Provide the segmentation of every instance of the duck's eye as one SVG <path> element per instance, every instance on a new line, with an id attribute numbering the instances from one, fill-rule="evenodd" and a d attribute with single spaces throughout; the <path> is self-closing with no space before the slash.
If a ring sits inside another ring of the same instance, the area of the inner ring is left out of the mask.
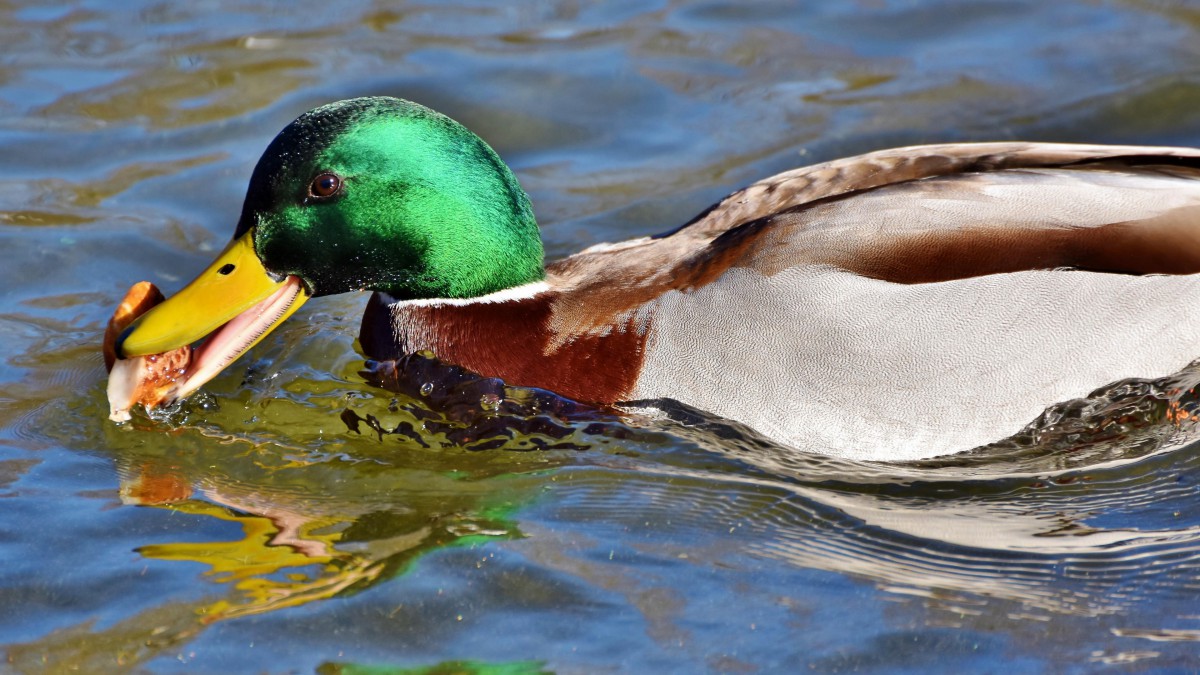
<path id="1" fill-rule="evenodd" d="M 330 197 L 338 193 L 342 184 L 342 179 L 335 174 L 326 172 L 318 175 L 314 178 L 309 187 L 310 196 L 318 199 Z"/>

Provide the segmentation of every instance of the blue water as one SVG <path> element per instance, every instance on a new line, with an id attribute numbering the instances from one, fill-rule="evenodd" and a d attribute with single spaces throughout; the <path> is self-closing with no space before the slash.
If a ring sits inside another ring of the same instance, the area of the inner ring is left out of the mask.
<path id="1" fill-rule="evenodd" d="M 108 422 L 99 342 L 105 321 L 130 284 L 147 278 L 171 293 L 206 264 L 231 234 L 252 165 L 277 130 L 306 108 L 345 97 L 380 93 L 413 99 L 460 119 L 499 150 L 533 198 L 550 256 L 675 227 L 733 189 L 785 168 L 893 145 L 962 140 L 1040 140 L 1200 145 L 1200 11 L 1183 2 L 1132 2 L 552 3 L 400 5 L 353 2 L 273 6 L 217 0 L 204 3 L 10 3 L 0 6 L 0 436 L 0 646 L 9 672 L 563 672 L 1193 672 L 1200 669 L 1200 519 L 1194 510 L 1200 467 L 1193 428 L 1163 419 L 1168 399 L 1194 407 L 1193 372 L 1122 397 L 1112 392 L 1010 444 L 959 457 L 907 465 L 858 464 L 799 454 L 695 411 L 554 416 L 536 433 L 520 415 L 506 421 L 515 438 L 498 449 L 474 450 L 454 442 L 453 425 L 415 439 L 348 428 L 344 411 L 394 429 L 427 403 L 366 385 L 354 339 L 365 296 L 319 298 L 172 416 L 118 427 Z"/>

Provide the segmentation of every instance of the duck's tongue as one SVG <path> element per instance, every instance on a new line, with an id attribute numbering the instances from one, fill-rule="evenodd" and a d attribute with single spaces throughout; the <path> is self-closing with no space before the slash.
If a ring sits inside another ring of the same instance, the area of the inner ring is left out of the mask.
<path id="1" fill-rule="evenodd" d="M 184 380 L 177 394 L 179 398 L 187 396 L 217 375 L 227 366 L 247 351 L 280 322 L 293 310 L 303 291 L 303 284 L 297 276 L 289 276 L 281 286 L 271 295 L 235 317 L 210 334 L 196 349 Z"/>
<path id="2" fill-rule="evenodd" d="M 130 420 L 129 411 L 139 403 L 149 410 L 188 396 L 210 380 L 250 348 L 294 308 L 304 288 L 297 277 L 291 276 L 271 295 L 239 314 L 210 334 L 204 342 L 194 350 L 187 345 L 163 353 L 120 359 L 116 357 L 115 342 L 121 334 L 136 318 L 163 301 L 163 296 L 151 282 L 140 282 L 132 287 L 110 320 L 105 336 L 104 349 L 106 364 L 109 368 L 108 397 L 110 405 L 110 419 L 119 422 Z"/>

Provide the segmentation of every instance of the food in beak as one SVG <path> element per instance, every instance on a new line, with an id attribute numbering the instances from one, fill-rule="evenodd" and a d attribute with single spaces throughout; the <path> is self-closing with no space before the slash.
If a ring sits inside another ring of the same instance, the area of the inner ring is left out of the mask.
<path id="1" fill-rule="evenodd" d="M 165 299 L 162 294 L 151 282 L 143 281 L 132 286 L 110 319 L 104 335 L 103 351 L 106 367 L 109 371 L 107 394 L 110 407 L 110 420 L 124 422 L 130 419 L 130 410 L 139 403 L 149 410 L 172 402 L 181 396 L 181 389 L 186 380 L 187 371 L 192 362 L 192 348 L 186 345 L 163 353 L 122 359 L 116 358 L 115 344 L 122 331 L 137 318 Z"/>

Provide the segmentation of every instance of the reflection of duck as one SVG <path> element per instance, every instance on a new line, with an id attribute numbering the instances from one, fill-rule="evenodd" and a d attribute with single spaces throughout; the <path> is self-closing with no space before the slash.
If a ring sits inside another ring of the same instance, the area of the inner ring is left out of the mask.
<path id="1" fill-rule="evenodd" d="M 128 504 L 161 506 L 196 515 L 204 515 L 242 525 L 243 537 L 228 541 L 152 543 L 137 550 L 150 559 L 194 561 L 208 565 L 215 581 L 234 583 L 238 592 L 203 609 L 204 623 L 295 606 L 331 597 L 354 585 L 375 582 L 383 568 L 373 558 L 339 551 L 336 546 L 345 521 L 337 516 L 307 513 L 284 501 L 278 505 L 251 492 L 225 494 L 220 485 L 205 485 L 198 490 L 205 500 L 193 499 L 194 488 L 184 475 L 154 464 L 127 468 L 122 483 L 122 500 Z"/>
<path id="2" fill-rule="evenodd" d="M 255 458 L 230 453 L 228 444 L 199 444 L 217 453 L 175 453 L 170 461 L 148 456 L 123 456 L 118 460 L 122 502 L 169 509 L 175 515 L 159 520 L 163 527 L 136 551 L 150 561 L 181 561 L 184 565 L 148 563 L 141 573 L 155 579 L 162 596 L 102 626 L 86 615 L 75 625 L 62 626 L 30 642 L 5 644 L 6 672 L 127 672 L 156 659 L 191 661 L 199 650 L 183 649 L 210 627 L 225 620 L 274 613 L 288 621 L 286 610 L 315 605 L 335 596 L 344 598 L 405 573 L 421 556 L 454 547 L 467 547 L 498 537 L 519 537 L 515 523 L 508 518 L 524 491 L 508 491 L 520 480 L 470 480 L 407 468 L 398 472 L 364 470 L 363 465 L 338 461 L 267 469 Z M 463 625 L 452 618 L 464 603 L 477 601 L 471 583 L 448 593 L 419 584 L 404 586 L 405 604 L 391 604 L 386 625 L 405 627 L 425 636 Z M 206 535 L 195 541 L 196 526 L 211 534 L 229 531 L 199 523 L 207 520 L 235 526 L 241 533 L 230 540 Z M 194 562 L 208 568 L 204 592 L 195 593 Z M 471 670 L 456 665 L 432 672 Z M 420 475 L 414 486 L 406 483 L 415 473 Z M 171 590 L 171 580 L 183 585 Z"/>
<path id="3" fill-rule="evenodd" d="M 403 507 L 392 501 L 374 502 L 350 491 L 327 490 L 317 499 L 295 486 L 272 486 L 268 480 L 240 483 L 220 474 L 156 461 L 125 463 L 121 468 L 121 495 L 123 503 L 159 507 L 238 524 L 242 535 L 229 540 L 157 542 L 137 548 L 145 558 L 196 562 L 209 566 L 211 580 L 232 585 L 231 594 L 202 610 L 205 623 L 302 605 L 332 597 L 353 588 L 362 589 L 392 576 L 426 553 L 481 540 L 512 536 L 517 532 L 505 509 L 481 507 L 479 493 L 462 489 L 462 480 L 427 477 L 423 484 L 437 493 L 439 498 L 423 499 L 419 491 L 401 490 L 407 499 Z M 299 473 L 291 479 L 334 476 L 360 488 L 386 479 L 391 487 L 397 486 L 396 477 L 374 478 L 346 468 L 322 465 L 315 471 L 296 470 L 273 473 Z M 447 500 L 447 484 L 458 486 L 461 493 Z M 361 525 L 359 520 L 385 520 L 387 524 Z M 315 491 L 318 480 L 305 486 Z M 237 464 L 244 477 L 246 464 Z"/>
<path id="4" fill-rule="evenodd" d="M 390 98 L 361 98 L 323 106 L 296 119 L 272 142 L 254 172 L 234 241 L 197 280 L 123 333 L 118 350 L 128 357 L 168 351 L 212 333 L 188 371 L 184 394 L 213 377 L 311 296 L 375 289 L 363 321 L 361 344 L 370 357 L 384 360 L 422 349 L 486 375 L 598 403 L 669 397 L 746 423 L 775 438 L 808 450 L 891 460 L 968 449 L 1013 433 L 1048 405 L 1125 377 L 1173 373 L 1199 353 L 1200 279 L 1189 275 L 1200 270 L 1200 150 L 1034 144 L 945 145 L 890 150 L 783 173 L 736 192 L 685 226 L 664 235 L 595 247 L 546 266 L 530 204 L 514 176 L 487 145 L 460 125 L 421 106 Z"/>

